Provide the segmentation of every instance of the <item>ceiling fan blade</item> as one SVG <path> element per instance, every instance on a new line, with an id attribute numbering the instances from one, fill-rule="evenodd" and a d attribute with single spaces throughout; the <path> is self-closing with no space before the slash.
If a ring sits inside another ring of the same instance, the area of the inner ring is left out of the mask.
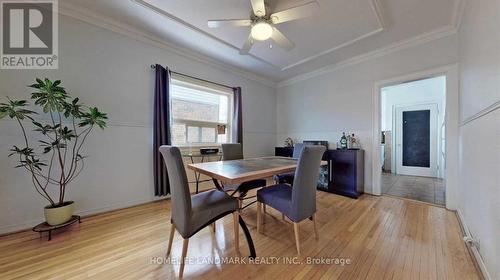
<path id="1" fill-rule="evenodd" d="M 251 0 L 251 3 L 254 14 L 259 17 L 265 16 L 266 13 L 264 0 Z"/>
<path id="2" fill-rule="evenodd" d="M 223 19 L 221 20 L 208 20 L 207 23 L 209 28 L 216 28 L 226 26 L 236 26 L 240 27 L 245 26 L 250 26 L 252 22 L 251 20 L 247 19 Z"/>
<path id="3" fill-rule="evenodd" d="M 289 51 L 295 47 L 294 43 L 292 42 L 282 33 L 275 27 L 273 27 L 273 32 L 271 38 L 272 40 L 282 48 L 287 51 Z"/>
<path id="4" fill-rule="evenodd" d="M 285 10 L 280 12 L 273 13 L 270 17 L 273 24 L 277 24 L 294 20 L 311 16 L 319 10 L 319 5 L 317 1 L 313 1 L 303 5 Z"/>
<path id="5" fill-rule="evenodd" d="M 244 55 L 248 54 L 252 46 L 253 46 L 254 40 L 252 37 L 252 35 L 250 34 L 242 48 L 241 48 L 239 53 L 242 55 Z"/>

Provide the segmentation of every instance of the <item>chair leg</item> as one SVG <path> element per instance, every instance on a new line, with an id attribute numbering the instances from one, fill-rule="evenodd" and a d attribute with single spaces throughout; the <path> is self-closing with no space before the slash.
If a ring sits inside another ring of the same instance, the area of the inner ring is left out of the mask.
<path id="1" fill-rule="evenodd" d="M 212 231 L 214 234 L 216 231 L 216 225 L 214 221 L 211 225 Z"/>
<path id="2" fill-rule="evenodd" d="M 171 227 L 170 233 L 168 246 L 167 250 L 166 257 L 170 257 L 169 256 L 171 252 L 172 245 L 175 232 L 175 230 L 176 230 L 174 225 L 172 222 Z"/>
<path id="3" fill-rule="evenodd" d="M 234 212 L 233 213 L 233 219 L 234 237 L 235 247 L 237 254 L 239 251 L 239 213 L 240 212 L 236 211 Z"/>
<path id="4" fill-rule="evenodd" d="M 294 224 L 294 228 L 295 238 L 297 250 L 298 255 L 300 255 L 300 249 L 299 232 L 299 224 L 296 222 L 292 223 Z"/>
<path id="5" fill-rule="evenodd" d="M 258 233 L 260 233 L 261 223 L 261 202 L 257 201 L 257 229 Z"/>
<path id="6" fill-rule="evenodd" d="M 316 241 L 319 238 L 318 235 L 316 221 L 316 213 L 314 213 L 312 217 L 314 232 Z"/>
<path id="7" fill-rule="evenodd" d="M 264 214 L 267 213 L 266 210 L 266 206 L 267 205 L 263 204 L 263 212 Z"/>
<path id="8" fill-rule="evenodd" d="M 185 240 L 184 238 L 182 251 L 181 262 L 179 272 L 179 278 L 182 278 L 183 276 L 185 261 L 186 256 L 188 247 L 189 239 L 190 238 L 186 238 Z"/>

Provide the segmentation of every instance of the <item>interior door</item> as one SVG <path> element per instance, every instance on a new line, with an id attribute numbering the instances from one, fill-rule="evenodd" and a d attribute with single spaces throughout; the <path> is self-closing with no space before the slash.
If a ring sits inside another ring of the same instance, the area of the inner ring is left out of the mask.
<path id="1" fill-rule="evenodd" d="M 437 104 L 425 104 L 421 105 L 396 107 L 395 113 L 396 149 L 396 174 L 418 176 L 437 177 L 437 143 L 437 122 L 438 108 Z"/>

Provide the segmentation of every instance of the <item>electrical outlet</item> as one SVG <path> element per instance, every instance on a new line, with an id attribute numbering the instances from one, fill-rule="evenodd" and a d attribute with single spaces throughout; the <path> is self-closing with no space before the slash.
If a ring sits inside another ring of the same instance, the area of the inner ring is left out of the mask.
<path id="1" fill-rule="evenodd" d="M 480 249 L 480 240 L 478 239 L 476 239 L 470 236 L 465 236 L 463 239 L 465 243 L 471 244 L 469 245 L 476 247 L 479 251 Z"/>

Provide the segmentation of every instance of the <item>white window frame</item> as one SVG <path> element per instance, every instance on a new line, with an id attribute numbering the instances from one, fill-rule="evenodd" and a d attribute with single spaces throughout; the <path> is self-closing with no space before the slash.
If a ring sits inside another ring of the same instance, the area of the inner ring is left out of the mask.
<path id="1" fill-rule="evenodd" d="M 231 143 L 232 135 L 232 125 L 234 110 L 234 95 L 232 89 L 208 82 L 173 73 L 171 74 L 171 84 L 203 91 L 219 95 L 224 95 L 228 97 L 227 112 L 228 112 L 227 123 L 221 122 L 204 121 L 175 118 L 172 114 L 170 122 L 172 126 L 175 124 L 184 124 L 186 127 L 186 143 L 171 143 L 174 145 L 181 147 L 185 147 L 220 146 L 221 143 L 216 142 L 218 138 L 217 129 L 217 125 L 226 125 L 226 143 Z M 215 129 L 215 137 L 214 142 L 201 142 L 187 143 L 187 131 L 189 126 L 200 127 L 200 140 L 201 138 L 201 129 L 204 127 Z M 169 102 L 169 106 L 172 107 L 172 98 Z"/>

